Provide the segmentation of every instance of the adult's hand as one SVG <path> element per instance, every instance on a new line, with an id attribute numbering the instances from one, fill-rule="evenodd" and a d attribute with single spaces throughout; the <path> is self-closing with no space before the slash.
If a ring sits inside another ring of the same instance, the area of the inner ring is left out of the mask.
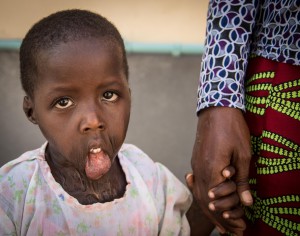
<path id="1" fill-rule="evenodd" d="M 224 218 L 229 220 L 234 219 L 241 219 L 243 216 L 243 209 L 238 205 L 239 201 L 239 198 L 236 191 L 236 184 L 230 178 L 235 174 L 235 170 L 231 165 L 222 171 L 222 175 L 228 180 L 223 182 L 219 185 L 210 190 L 209 192 L 213 197 L 214 201 L 210 203 L 214 208 L 222 213 Z M 186 215 L 190 225 L 191 232 L 191 236 L 195 235 L 196 236 L 205 236 L 205 235 L 209 236 L 213 230 L 215 226 L 208 218 L 204 213 L 194 198 L 191 206 Z M 190 173 L 186 175 L 186 183 L 190 191 L 193 192 L 194 182 L 194 174 Z M 235 231 L 235 236 L 243 235 L 243 230 Z"/>
<path id="2" fill-rule="evenodd" d="M 236 173 L 233 179 L 237 185 L 237 190 L 241 203 L 247 206 L 252 204 L 252 199 L 248 182 L 248 177 L 251 154 L 250 133 L 241 110 L 235 108 L 221 107 L 212 107 L 201 110 L 198 119 L 198 124 L 192 159 L 192 167 L 195 179 L 193 194 L 205 215 L 214 223 L 221 232 L 240 232 L 245 229 L 245 224 L 242 219 L 231 220 L 227 220 L 217 211 L 212 211 L 207 207 L 212 200 L 208 197 L 208 191 L 225 180 L 224 176 L 222 176 L 222 170 L 226 167 L 230 165 L 234 166 Z"/>

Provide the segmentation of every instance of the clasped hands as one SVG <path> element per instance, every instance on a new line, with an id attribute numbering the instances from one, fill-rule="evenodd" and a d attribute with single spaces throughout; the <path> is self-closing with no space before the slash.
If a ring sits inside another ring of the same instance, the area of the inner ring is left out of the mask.
<path id="1" fill-rule="evenodd" d="M 221 234 L 226 233 L 230 233 L 238 236 L 243 235 L 246 225 L 242 217 L 243 213 L 242 205 L 247 206 L 252 205 L 253 201 L 248 182 L 249 168 L 251 157 L 251 147 L 249 130 L 243 115 L 242 111 L 236 108 L 220 107 L 211 107 L 200 111 L 198 119 L 198 124 L 192 159 L 192 165 L 193 175 L 187 175 L 187 185 L 191 190 L 195 200 L 203 213 L 216 227 Z"/>

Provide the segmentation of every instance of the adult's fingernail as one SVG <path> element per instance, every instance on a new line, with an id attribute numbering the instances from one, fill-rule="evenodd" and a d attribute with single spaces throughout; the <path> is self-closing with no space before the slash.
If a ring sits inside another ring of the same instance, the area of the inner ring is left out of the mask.
<path id="1" fill-rule="evenodd" d="M 252 196 L 249 190 L 247 190 L 241 193 L 241 195 L 242 201 L 247 205 L 251 205 L 253 202 Z"/>

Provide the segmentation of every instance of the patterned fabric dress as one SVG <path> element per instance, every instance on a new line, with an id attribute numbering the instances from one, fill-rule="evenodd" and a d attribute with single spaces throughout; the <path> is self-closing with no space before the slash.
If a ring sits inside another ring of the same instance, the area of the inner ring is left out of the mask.
<path id="1" fill-rule="evenodd" d="M 250 60 L 248 67 L 246 86 L 246 119 L 251 132 L 252 143 L 254 155 L 252 165 L 250 171 L 250 184 L 255 200 L 254 205 L 248 209 L 246 207 L 246 215 L 250 222 L 254 223 L 255 227 L 248 226 L 248 235 L 253 235 L 257 232 L 263 232 L 258 235 L 276 235 L 275 230 L 285 235 L 299 235 L 300 231 L 300 174 L 299 172 L 300 166 L 300 74 L 299 67 L 283 63 L 279 63 L 259 57 Z"/>
<path id="2" fill-rule="evenodd" d="M 245 117 L 250 130 L 252 142 L 253 154 L 250 171 L 250 184 L 254 199 L 254 206 L 245 209 L 247 220 L 247 229 L 244 235 L 250 236 L 271 235 L 300 235 L 300 65 L 300 0 L 264 0 L 260 1 L 250 0 L 239 1 L 235 0 L 223 0 L 215 1 L 211 0 L 209 6 L 207 28 L 206 50 L 203 57 L 198 94 L 198 104 L 197 111 L 212 106 L 224 106 L 238 108 L 245 111 Z"/>

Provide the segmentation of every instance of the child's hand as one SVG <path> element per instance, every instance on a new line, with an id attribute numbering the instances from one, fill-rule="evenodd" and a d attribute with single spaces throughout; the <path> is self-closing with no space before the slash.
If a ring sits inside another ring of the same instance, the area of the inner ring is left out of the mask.
<path id="1" fill-rule="evenodd" d="M 235 174 L 235 169 L 231 166 L 225 168 L 222 172 L 222 175 L 228 179 L 224 182 L 209 190 L 208 195 L 211 200 L 212 200 L 209 204 L 209 209 L 212 211 L 220 212 L 225 220 L 226 219 L 228 223 L 233 225 L 235 229 L 231 233 L 235 235 L 243 235 L 242 231 L 243 232 L 247 226 L 242 218 L 244 212 L 239 202 L 239 197 L 236 190 L 236 186 L 235 182 L 229 179 Z M 221 234 L 226 233 L 226 231 L 224 228 L 216 227 Z"/>
<path id="2" fill-rule="evenodd" d="M 198 204 L 194 198 L 190 208 L 189 209 L 186 214 L 190 227 L 191 233 L 190 231 L 190 236 L 197 236 L 201 235 L 202 236 L 210 236 L 215 226 L 208 217 L 204 214 L 202 210 Z M 191 192 L 193 192 L 194 177 L 192 173 L 190 173 L 186 175 L 185 180 L 186 178 L 186 183 Z"/>
<path id="3" fill-rule="evenodd" d="M 236 186 L 235 182 L 229 179 L 235 174 L 235 169 L 231 166 L 225 168 L 222 172 L 222 174 L 227 180 L 224 182 L 209 190 L 208 195 L 211 200 L 209 204 L 209 209 L 212 211 L 219 212 L 223 217 L 226 222 L 230 225 L 230 229 L 226 230 L 217 226 L 216 227 L 221 234 L 228 232 L 232 233 L 235 235 L 244 235 L 242 233 L 245 229 L 246 225 L 242 217 L 244 213 L 242 208 L 239 204 L 239 199 L 238 195 L 236 191 Z M 186 184 L 193 193 L 193 174 L 186 175 Z"/>
<path id="4" fill-rule="evenodd" d="M 235 170 L 232 166 L 228 166 L 230 167 L 226 167 L 223 171 L 222 174 L 226 179 L 227 177 L 227 181 L 224 182 L 213 188 L 209 190 L 208 195 L 211 200 L 212 200 L 209 204 L 209 209 L 212 211 L 220 211 L 225 219 L 237 219 L 242 217 L 244 213 L 242 208 L 239 204 L 239 197 L 237 194 L 236 190 L 237 190 L 235 182 L 230 180 L 230 178 L 235 174 Z"/>

